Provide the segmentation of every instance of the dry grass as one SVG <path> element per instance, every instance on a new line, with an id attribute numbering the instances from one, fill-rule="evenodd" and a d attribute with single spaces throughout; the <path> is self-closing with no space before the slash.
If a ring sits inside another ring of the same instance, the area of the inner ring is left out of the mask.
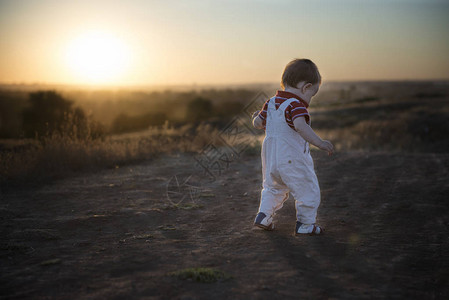
<path id="1" fill-rule="evenodd" d="M 372 101 L 369 105 L 359 104 L 355 106 L 351 104 L 346 106 L 321 110 L 314 116 L 312 116 L 315 131 L 324 138 L 330 140 L 335 144 L 337 151 L 345 151 L 349 150 L 370 151 L 447 153 L 449 149 L 449 117 L 449 110 L 446 105 L 448 98 L 440 98 L 438 99 L 412 100 L 382 101 Z"/>
<path id="2" fill-rule="evenodd" d="M 195 152 L 200 150 L 216 136 L 218 131 L 208 125 L 200 125 L 195 128 L 188 126 L 177 128 L 166 125 L 159 128 L 151 128 L 145 131 L 130 134 L 118 135 L 94 139 L 87 136 L 80 137 L 70 132 L 56 133 L 39 140 L 33 140 L 27 145 L 23 145 L 17 149 L 0 152 L 0 181 L 37 181 L 62 177 L 75 172 L 94 170 L 122 165 L 156 158 L 160 153 L 189 152 Z"/>
<path id="3" fill-rule="evenodd" d="M 228 149 L 233 147 L 243 149 L 248 154 L 259 155 L 264 132 L 257 136 L 247 132 L 236 137 L 221 134 L 225 141 L 219 139 L 220 131 L 208 124 L 202 124 L 197 126 L 189 125 L 174 127 L 167 124 L 139 132 L 109 136 L 91 135 L 93 128 L 88 127 L 81 130 L 69 123 L 63 131 L 39 139 L 20 141 L 18 145 L 8 147 L 0 142 L 0 182 L 10 183 L 16 181 L 30 183 L 43 180 L 63 177 L 75 172 L 86 171 L 94 171 L 157 158 L 158 155 L 180 152 L 197 153 L 210 143 Z M 424 152 L 449 152 L 449 123 L 447 103 L 447 96 L 433 99 L 400 99 L 396 100 L 371 98 L 367 101 L 354 101 L 347 104 L 341 102 L 338 106 L 322 107 L 312 113 L 313 127 L 320 136 L 333 142 L 338 151 L 356 150 L 369 151 Z"/>

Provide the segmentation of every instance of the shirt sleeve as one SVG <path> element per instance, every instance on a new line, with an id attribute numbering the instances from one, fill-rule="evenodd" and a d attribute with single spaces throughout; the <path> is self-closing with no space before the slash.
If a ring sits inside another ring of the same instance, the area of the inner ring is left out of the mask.
<path id="1" fill-rule="evenodd" d="M 266 123 L 267 114 L 268 102 L 270 100 L 267 100 L 264 105 L 261 111 L 259 112 L 258 117 L 262 119 L 262 124 L 265 129 Z"/>
<path id="2" fill-rule="evenodd" d="M 287 115 L 286 117 L 290 119 L 292 123 L 293 123 L 296 118 L 300 117 L 304 117 L 307 123 L 310 124 L 310 117 L 309 113 L 307 109 L 303 104 L 298 101 L 293 101 L 289 106 L 287 110 Z"/>

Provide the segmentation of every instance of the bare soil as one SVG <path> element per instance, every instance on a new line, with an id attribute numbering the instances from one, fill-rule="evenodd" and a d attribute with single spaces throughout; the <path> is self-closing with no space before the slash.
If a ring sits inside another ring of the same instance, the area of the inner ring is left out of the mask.
<path id="1" fill-rule="evenodd" d="M 295 216 L 293 199 L 289 199 L 276 217 L 276 230 L 269 232 L 253 227 L 253 221 L 258 208 L 261 185 L 261 169 L 259 155 L 246 155 L 230 164 L 213 182 L 196 166 L 192 156 L 185 154 L 166 156 L 142 164 L 106 170 L 95 174 L 81 175 L 40 186 L 4 187 L 1 194 L 0 298 L 6 299 L 449 299 L 449 154 L 422 154 L 343 152 L 329 158 L 322 152 L 312 152 L 322 192 L 322 202 L 319 212 L 319 224 L 327 228 L 324 236 L 294 236 Z M 210 284 L 183 279 L 169 274 L 183 269 L 209 267 L 233 276 Z M 172 193 L 174 179 L 178 179 L 180 194 Z M 195 191 L 189 184 L 202 188 Z"/>

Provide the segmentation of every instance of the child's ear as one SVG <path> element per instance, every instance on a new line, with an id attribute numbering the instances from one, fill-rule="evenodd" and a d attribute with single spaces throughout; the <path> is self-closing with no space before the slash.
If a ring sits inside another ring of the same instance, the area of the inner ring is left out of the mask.
<path id="1" fill-rule="evenodd" d="M 302 90 L 302 91 L 304 94 L 306 90 L 312 87 L 312 84 L 310 83 L 305 83 L 307 84 L 303 85 Z"/>

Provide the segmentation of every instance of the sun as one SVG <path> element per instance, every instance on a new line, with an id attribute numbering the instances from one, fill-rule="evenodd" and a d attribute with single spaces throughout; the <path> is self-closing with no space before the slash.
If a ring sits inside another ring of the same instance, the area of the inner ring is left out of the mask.
<path id="1" fill-rule="evenodd" d="M 79 81 L 87 83 L 100 84 L 118 83 L 123 77 L 125 72 L 129 65 L 130 55 L 129 50 L 124 42 L 114 35 L 110 33 L 102 31 L 89 31 L 73 39 L 68 45 L 66 53 L 66 62 Z"/>

